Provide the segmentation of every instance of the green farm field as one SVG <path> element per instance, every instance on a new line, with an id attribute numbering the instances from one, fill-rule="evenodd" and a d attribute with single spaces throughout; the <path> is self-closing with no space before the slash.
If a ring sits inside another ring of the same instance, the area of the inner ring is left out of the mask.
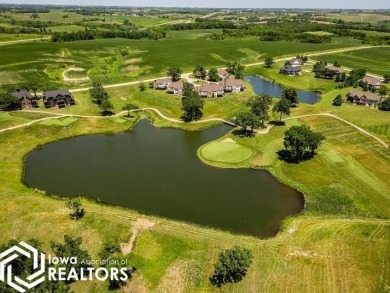
<path id="1" fill-rule="evenodd" d="M 390 70 L 390 46 L 384 47 L 378 47 L 372 48 L 365 50 L 360 50 L 319 56 L 316 56 L 315 59 L 326 61 L 333 63 L 336 60 L 340 62 L 342 66 L 353 68 L 366 68 L 368 72 L 374 73 L 380 75 L 389 74 Z"/>
<path id="2" fill-rule="evenodd" d="M 307 52 L 314 52 L 349 47 L 349 45 L 337 44 L 304 44 L 300 43 L 268 42 L 237 40 L 221 41 L 201 40 L 164 40 L 160 41 L 142 40 L 137 41 L 121 39 L 99 40 L 64 43 L 39 42 L 13 45 L 11 50 L 6 46 L 0 46 L 0 53 L 3 57 L 0 61 L 0 70 L 2 74 L 1 86 L 33 81 L 42 84 L 52 83 L 56 85 L 66 86 L 60 75 L 68 66 L 76 66 L 90 71 L 89 77 L 104 84 L 110 84 L 161 76 L 165 76 L 167 69 L 172 66 L 181 68 L 184 72 L 192 70 L 195 65 L 200 64 L 207 66 L 224 66 L 228 62 L 236 60 L 246 63 L 261 62 L 267 56 L 294 55 Z M 120 47 L 128 48 L 128 55 L 123 57 L 120 53 Z M 25 54 L 27 49 L 30 54 Z"/>

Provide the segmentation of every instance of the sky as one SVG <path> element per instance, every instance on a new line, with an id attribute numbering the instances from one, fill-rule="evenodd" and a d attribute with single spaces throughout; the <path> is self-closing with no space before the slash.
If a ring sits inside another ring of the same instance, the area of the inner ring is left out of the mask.
<path id="1" fill-rule="evenodd" d="M 353 9 L 357 8 L 362 9 L 390 9 L 390 0 L 333 0 L 324 0 L 320 1 L 312 0 L 212 0 L 214 1 L 206 0 L 29 0 L 18 0 L 14 1 L 10 0 L 0 0 L 0 3 L 11 4 L 43 4 L 66 5 L 79 5 L 128 6 L 136 6 L 145 7 L 149 6 L 158 7 L 202 7 L 225 8 L 322 8 L 345 9 Z"/>

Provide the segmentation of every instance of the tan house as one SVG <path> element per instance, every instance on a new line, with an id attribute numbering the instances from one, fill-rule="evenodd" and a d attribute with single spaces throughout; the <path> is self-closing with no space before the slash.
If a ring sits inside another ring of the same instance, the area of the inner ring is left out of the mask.
<path id="1" fill-rule="evenodd" d="M 341 74 L 343 73 L 343 69 L 341 67 L 337 67 L 330 65 L 326 66 L 325 67 L 325 68 L 337 74 Z"/>
<path id="2" fill-rule="evenodd" d="M 24 90 L 16 89 L 16 91 L 11 94 L 18 99 L 20 103 L 21 108 L 29 108 L 33 107 L 34 108 L 38 108 L 37 99 L 36 97 L 31 95 L 27 90 Z"/>
<path id="3" fill-rule="evenodd" d="M 228 71 L 224 69 L 220 69 L 219 71 L 218 69 L 218 75 L 220 79 L 224 80 L 228 78 L 229 77 L 229 73 Z"/>
<path id="4" fill-rule="evenodd" d="M 172 79 L 170 78 L 162 78 L 164 79 L 159 79 L 155 80 L 154 85 L 154 89 L 165 90 L 166 90 L 171 83 L 172 83 Z"/>
<path id="5" fill-rule="evenodd" d="M 364 87 L 368 86 L 367 87 L 371 89 L 373 88 L 378 89 L 382 86 L 382 82 L 380 78 L 373 77 L 369 76 L 365 76 L 360 82 L 360 86 Z"/>
<path id="6" fill-rule="evenodd" d="M 376 93 L 368 92 L 361 91 L 357 89 L 352 89 L 350 93 L 348 95 L 348 101 L 358 105 L 369 106 L 375 108 L 377 107 L 379 103 L 383 98 L 377 94 Z"/>
<path id="7" fill-rule="evenodd" d="M 224 94 L 224 88 L 222 85 L 218 84 L 210 83 L 212 84 L 205 84 L 203 85 L 198 88 L 198 92 L 201 97 L 222 97 Z"/>
<path id="8" fill-rule="evenodd" d="M 243 80 L 237 79 L 226 79 L 219 84 L 222 85 L 225 92 L 239 93 L 245 90 L 245 84 Z"/>
<path id="9" fill-rule="evenodd" d="M 180 80 L 176 82 L 172 82 L 168 87 L 168 93 L 177 95 L 181 95 L 183 94 L 183 90 L 184 84 L 182 80 Z"/>
<path id="10" fill-rule="evenodd" d="M 296 67 L 300 66 L 299 67 L 303 65 L 303 62 L 301 58 L 294 58 L 290 60 L 289 63 L 292 67 Z"/>

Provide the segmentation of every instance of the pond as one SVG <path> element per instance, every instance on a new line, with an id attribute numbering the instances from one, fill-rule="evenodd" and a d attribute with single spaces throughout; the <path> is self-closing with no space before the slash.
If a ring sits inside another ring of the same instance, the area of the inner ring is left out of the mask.
<path id="1" fill-rule="evenodd" d="M 278 181 L 266 171 L 245 169 L 222 169 L 209 166 L 201 162 L 197 155 L 197 149 L 202 145 L 224 135 L 232 129 L 228 125 L 223 125 L 206 130 L 193 132 L 167 128 L 156 128 L 147 120 L 141 120 L 132 130 L 110 135 L 89 135 L 65 139 L 45 145 L 41 148 L 32 151 L 26 156 L 24 180 L 26 184 L 57 196 L 72 197 L 82 195 L 96 198 L 106 203 L 127 207 L 144 213 L 193 223 L 241 234 L 268 237 L 276 234 L 282 220 L 286 217 L 300 212 L 304 204 L 302 194 Z"/>
<path id="2" fill-rule="evenodd" d="M 271 96 L 276 98 L 280 98 L 284 89 L 284 87 L 264 79 L 257 76 L 246 76 L 247 80 L 250 82 L 253 87 L 256 94 L 267 94 Z M 309 91 L 297 90 L 300 103 L 314 104 L 319 101 L 319 94 L 313 91 Z"/>

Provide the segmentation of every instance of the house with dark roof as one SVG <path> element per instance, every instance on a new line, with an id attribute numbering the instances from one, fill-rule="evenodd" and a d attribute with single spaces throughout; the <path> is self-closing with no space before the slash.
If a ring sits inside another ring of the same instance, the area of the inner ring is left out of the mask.
<path id="1" fill-rule="evenodd" d="M 219 78 L 223 80 L 228 78 L 229 76 L 229 72 L 227 70 L 223 69 L 219 69 L 218 72 L 218 74 Z"/>
<path id="2" fill-rule="evenodd" d="M 167 89 L 172 82 L 172 79 L 170 78 L 162 78 L 164 79 L 159 79 L 155 80 L 154 85 L 154 89 L 165 90 Z"/>
<path id="3" fill-rule="evenodd" d="M 201 97 L 222 97 L 224 94 L 224 88 L 222 85 L 213 83 L 209 83 L 211 84 L 205 84 L 201 86 L 198 88 L 198 92 Z"/>
<path id="4" fill-rule="evenodd" d="M 288 75 L 297 75 L 301 74 L 302 71 L 301 66 L 294 66 L 290 64 L 288 64 L 280 68 L 280 73 Z"/>
<path id="5" fill-rule="evenodd" d="M 182 80 L 178 80 L 180 81 L 172 82 L 168 87 L 168 93 L 178 95 L 182 95 L 183 93 L 184 84 Z"/>
<path id="6" fill-rule="evenodd" d="M 380 78 L 368 76 L 365 76 L 360 82 L 360 86 L 364 87 L 363 88 L 367 87 L 370 89 L 374 89 L 372 88 L 378 89 L 382 86 L 382 82 Z"/>
<path id="7" fill-rule="evenodd" d="M 245 84 L 243 80 L 237 79 L 233 79 L 229 78 L 219 83 L 222 85 L 225 92 L 228 92 L 239 93 L 245 90 Z"/>
<path id="8" fill-rule="evenodd" d="M 69 90 L 54 90 L 50 91 L 45 91 L 43 94 L 43 101 L 46 108 L 52 108 L 56 107 L 60 108 L 64 108 L 68 106 L 75 105 L 75 103 L 74 99 Z"/>
<path id="9" fill-rule="evenodd" d="M 358 105 L 369 106 L 374 108 L 378 107 L 379 102 L 384 98 L 375 93 L 361 91 L 357 89 L 352 89 L 350 93 L 348 95 L 348 101 Z"/>
<path id="10" fill-rule="evenodd" d="M 15 97 L 19 100 L 21 108 L 38 108 L 37 98 L 29 93 L 27 90 L 16 89 L 12 94 Z"/>

